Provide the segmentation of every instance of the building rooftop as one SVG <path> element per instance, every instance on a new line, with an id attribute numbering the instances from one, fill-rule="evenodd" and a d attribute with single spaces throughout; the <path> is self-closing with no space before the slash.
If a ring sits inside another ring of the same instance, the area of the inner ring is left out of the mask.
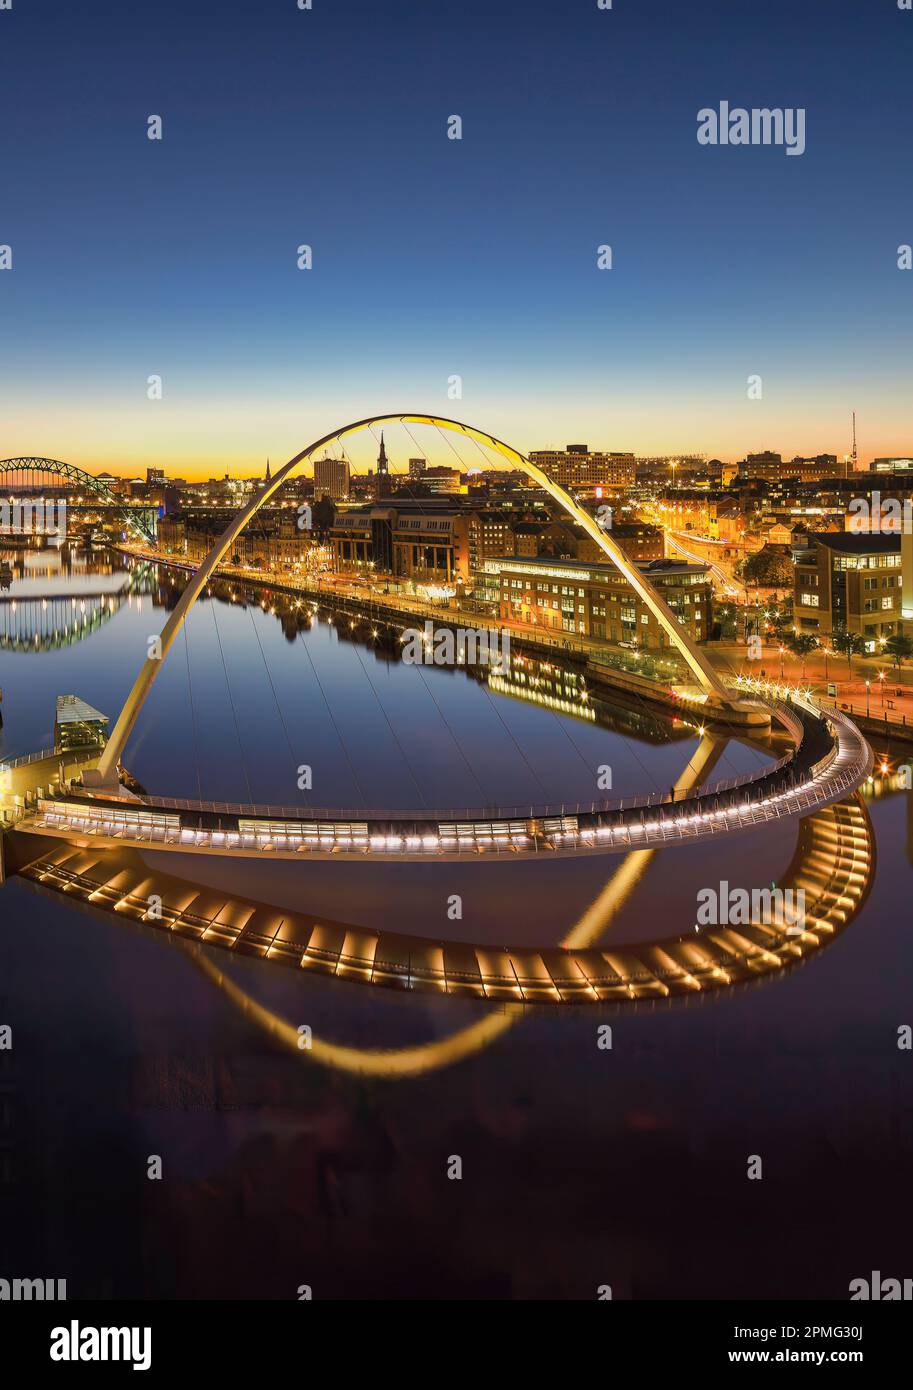
<path id="1" fill-rule="evenodd" d="M 608 557 L 604 561 L 582 561 L 578 559 L 555 558 L 547 555 L 525 557 L 511 555 L 488 558 L 485 565 L 510 565 L 516 568 L 527 568 L 539 566 L 550 569 L 565 569 L 570 572 L 583 570 L 620 572 Z M 667 558 L 648 561 L 634 562 L 636 568 L 648 578 L 655 578 L 669 575 L 707 573 L 707 565 L 688 561 Z"/>
<path id="2" fill-rule="evenodd" d="M 841 532 L 814 532 L 809 534 L 809 544 L 820 544 L 831 550 L 844 554 L 877 554 L 900 553 L 900 535 L 868 532 Z"/>
<path id="3" fill-rule="evenodd" d="M 63 725 L 80 722 L 93 721 L 100 721 L 107 722 L 108 717 L 98 711 L 75 695 L 58 695 L 56 699 L 56 721 L 58 725 Z"/>

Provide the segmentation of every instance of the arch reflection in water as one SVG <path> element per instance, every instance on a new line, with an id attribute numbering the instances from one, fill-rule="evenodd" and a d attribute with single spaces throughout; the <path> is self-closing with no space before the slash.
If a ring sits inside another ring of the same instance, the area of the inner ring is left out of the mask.
<path id="1" fill-rule="evenodd" d="M 376 962 L 339 950 L 334 967 L 324 959 L 318 969 L 337 978 L 491 1000 L 508 1006 L 447 1038 L 415 1047 L 385 1051 L 360 1049 L 316 1038 L 308 1055 L 321 1063 L 354 1073 L 396 1079 L 450 1064 L 493 1041 L 517 1021 L 528 1003 L 633 1005 L 643 1001 L 693 996 L 767 979 L 808 958 L 852 922 L 866 898 L 875 868 L 874 836 L 863 798 L 859 796 L 827 807 L 802 821 L 796 851 L 782 881 L 782 888 L 805 891 L 805 929 L 791 936 L 787 923 L 753 921 L 740 927 L 721 927 L 608 949 L 593 946 L 647 867 L 655 851 L 641 849 L 626 856 L 597 899 L 552 952 L 522 948 L 495 951 L 486 946 L 457 948 L 476 957 L 475 977 L 452 978 L 445 969 L 436 973 L 410 964 L 406 972 L 377 969 Z M 132 850 L 124 852 L 137 863 L 123 864 L 112 879 L 106 874 L 99 857 L 87 864 L 81 851 L 57 851 L 22 869 L 25 878 L 97 908 L 148 922 L 139 888 L 148 891 L 149 876 L 129 890 L 122 879 L 146 868 Z M 284 1045 L 299 1048 L 298 1028 L 249 997 L 197 948 L 194 961 L 246 1015 Z M 193 933 L 198 943 L 233 945 L 239 952 L 273 960 L 272 943 L 238 945 L 255 904 L 238 900 L 224 905 L 221 912 Z M 423 943 L 420 938 L 404 938 L 419 955 L 424 945 L 443 952 L 442 943 Z M 380 935 L 345 926 L 345 941 Z M 184 921 L 162 922 L 180 937 L 189 935 Z M 182 887 L 194 900 L 200 890 L 185 882 Z"/>
<path id="2" fill-rule="evenodd" d="M 153 569 L 149 564 L 130 569 L 124 583 L 116 590 L 88 590 L 76 592 L 0 596 L 0 650 L 23 653 L 43 653 L 78 644 L 100 630 L 114 618 L 130 597 L 152 591 Z"/>

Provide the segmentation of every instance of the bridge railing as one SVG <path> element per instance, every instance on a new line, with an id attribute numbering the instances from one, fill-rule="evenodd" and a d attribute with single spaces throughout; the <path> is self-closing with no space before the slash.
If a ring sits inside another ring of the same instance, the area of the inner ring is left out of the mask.
<path id="1" fill-rule="evenodd" d="M 703 792 L 695 791 L 675 796 L 674 801 L 669 791 L 640 794 L 621 799 L 507 806 L 493 805 L 459 808 L 423 808 L 418 810 L 406 808 L 322 807 L 232 803 L 161 797 L 140 798 L 147 808 L 275 820 L 378 821 L 452 821 L 536 819 L 586 815 L 597 815 L 663 806 L 682 805 L 701 796 L 709 796 L 749 786 L 779 770 L 792 759 L 786 758 L 754 772 L 715 783 Z"/>
<path id="2" fill-rule="evenodd" d="M 576 815 L 596 815 L 680 804 L 697 799 L 740 789 L 768 779 L 795 760 L 797 749 L 793 748 L 777 760 L 727 779 L 715 782 L 709 787 L 672 796 L 671 789 L 637 794 L 624 798 L 540 804 L 528 803 L 507 806 L 492 804 L 474 807 L 405 809 L 401 808 L 324 807 L 234 803 L 154 796 L 141 798 L 146 805 L 179 811 L 270 819 L 318 819 L 332 821 L 396 820 L 437 821 L 475 820 L 484 817 L 496 819 L 532 819 Z M 801 743 L 804 726 L 785 702 L 776 702 L 771 706 L 789 729 L 797 746 Z"/>

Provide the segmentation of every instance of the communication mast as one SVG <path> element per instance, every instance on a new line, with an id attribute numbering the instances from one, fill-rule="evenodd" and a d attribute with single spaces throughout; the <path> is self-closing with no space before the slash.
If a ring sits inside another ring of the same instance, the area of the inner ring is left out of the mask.
<path id="1" fill-rule="evenodd" d="M 852 457 L 852 470 L 854 474 L 857 469 L 857 452 L 856 429 L 856 411 L 852 412 L 852 423 L 853 445 L 851 459 Z"/>

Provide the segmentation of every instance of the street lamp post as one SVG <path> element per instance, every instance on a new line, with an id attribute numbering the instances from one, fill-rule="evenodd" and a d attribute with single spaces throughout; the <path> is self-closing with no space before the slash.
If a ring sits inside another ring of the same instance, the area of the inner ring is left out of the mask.
<path id="1" fill-rule="evenodd" d="M 871 683 L 870 679 L 865 679 L 866 695 L 866 714 L 868 718 L 870 714 L 870 691 Z"/>
<path id="2" fill-rule="evenodd" d="M 785 649 L 782 645 L 779 647 L 780 663 L 780 672 L 781 682 L 784 678 L 784 661 Z"/>
<path id="3" fill-rule="evenodd" d="M 881 703 L 882 709 L 884 709 L 885 703 L 885 690 L 886 672 L 882 670 L 878 674 L 878 678 L 881 690 Z"/>

